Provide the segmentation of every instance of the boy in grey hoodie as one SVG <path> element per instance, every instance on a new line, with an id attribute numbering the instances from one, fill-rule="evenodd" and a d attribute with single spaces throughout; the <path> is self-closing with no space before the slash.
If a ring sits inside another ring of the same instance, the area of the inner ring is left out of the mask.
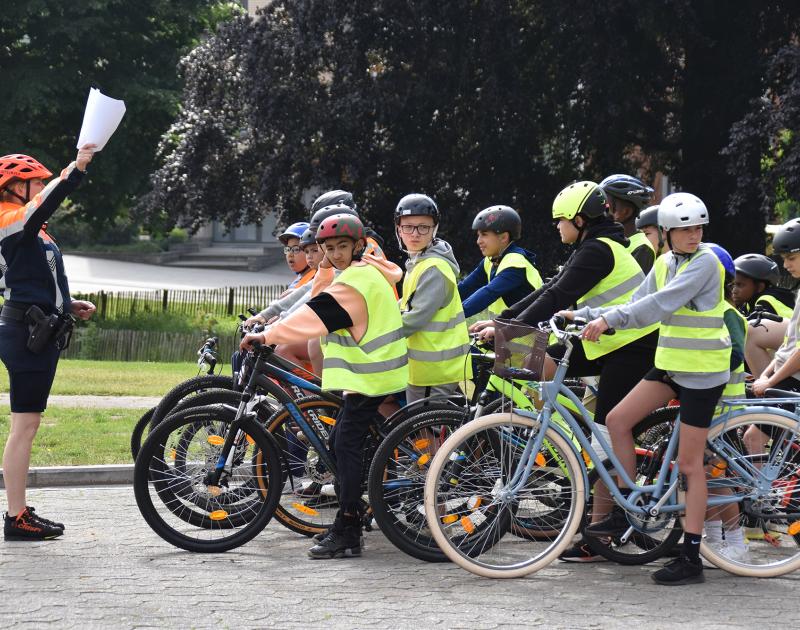
<path id="1" fill-rule="evenodd" d="M 457 277 L 459 269 L 450 245 L 436 236 L 440 216 L 438 208 L 432 199 L 426 195 L 412 194 L 401 199 L 395 211 L 395 222 L 398 241 L 409 255 L 400 303 L 404 333 L 408 339 L 409 370 L 410 374 L 406 395 L 408 404 L 432 395 L 448 395 L 456 392 L 461 381 L 472 377 L 471 362 L 468 358 L 470 348 L 468 333 L 461 301 L 457 288 Z"/>

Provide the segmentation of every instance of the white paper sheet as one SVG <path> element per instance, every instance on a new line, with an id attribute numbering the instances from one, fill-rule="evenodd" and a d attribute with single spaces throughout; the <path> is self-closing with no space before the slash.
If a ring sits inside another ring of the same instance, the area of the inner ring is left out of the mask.
<path id="1" fill-rule="evenodd" d="M 91 88 L 87 101 L 82 126 L 76 148 L 89 144 L 97 145 L 94 151 L 98 152 L 102 150 L 119 125 L 126 111 L 125 105 L 122 100 L 113 99 L 104 95 L 97 88 Z"/>

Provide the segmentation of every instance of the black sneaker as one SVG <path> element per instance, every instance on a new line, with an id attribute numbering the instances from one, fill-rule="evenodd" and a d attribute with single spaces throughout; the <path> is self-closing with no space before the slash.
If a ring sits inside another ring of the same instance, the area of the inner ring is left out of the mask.
<path id="1" fill-rule="evenodd" d="M 570 548 L 563 552 L 558 558 L 562 561 L 569 562 L 584 563 L 607 562 L 607 558 L 594 552 L 588 543 L 584 542 L 578 542 Z"/>
<path id="2" fill-rule="evenodd" d="M 26 506 L 28 511 L 42 522 L 52 527 L 62 529 L 60 530 L 65 530 L 65 527 L 63 523 L 53 521 L 36 514 L 34 507 L 30 506 Z"/>
<path id="3" fill-rule="evenodd" d="M 314 535 L 311 539 L 320 544 L 333 530 L 333 524 L 323 532 Z M 360 546 L 362 550 L 365 548 L 365 538 L 362 532 L 360 538 Z"/>
<path id="4" fill-rule="evenodd" d="M 625 511 L 619 506 L 614 506 L 611 512 L 599 522 L 588 525 L 585 529 L 586 535 L 597 537 L 612 537 L 617 538 L 622 537 L 631 526 L 627 518 Z"/>
<path id="5" fill-rule="evenodd" d="M 340 529 L 336 528 L 331 529 L 325 538 L 308 551 L 309 557 L 313 559 L 330 559 L 348 557 L 361 557 L 361 532 L 359 527 L 355 526 L 348 526 Z"/>
<path id="6" fill-rule="evenodd" d="M 701 560 L 691 561 L 683 555 L 669 562 L 662 568 L 652 574 L 652 578 L 657 584 L 664 585 L 684 585 L 700 583 L 704 582 L 703 566 Z"/>
<path id="7" fill-rule="evenodd" d="M 6 541 L 17 541 L 21 540 L 30 541 L 53 539 L 62 535 L 64 530 L 60 528 L 51 526 L 36 516 L 27 508 L 15 517 L 10 516 L 6 512 L 4 520 L 4 537 Z"/>

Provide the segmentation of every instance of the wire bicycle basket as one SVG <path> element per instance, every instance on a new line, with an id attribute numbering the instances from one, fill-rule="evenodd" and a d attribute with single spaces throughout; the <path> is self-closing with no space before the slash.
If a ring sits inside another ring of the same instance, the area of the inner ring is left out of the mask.
<path id="1" fill-rule="evenodd" d="M 532 381 L 542 381 L 544 363 L 548 342 L 549 334 L 535 327 L 509 320 L 498 319 L 494 321 L 495 327 L 495 355 L 494 373 L 502 378 Z"/>

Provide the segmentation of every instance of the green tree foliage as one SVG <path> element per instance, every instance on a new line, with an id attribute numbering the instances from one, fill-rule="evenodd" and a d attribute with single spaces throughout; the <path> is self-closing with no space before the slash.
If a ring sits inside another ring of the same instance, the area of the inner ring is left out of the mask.
<path id="1" fill-rule="evenodd" d="M 767 78 L 769 89 L 765 95 L 752 101 L 750 111 L 732 127 L 730 144 L 725 149 L 730 174 L 736 178 L 737 184 L 731 198 L 731 211 L 737 215 L 751 212 L 767 218 L 774 217 L 782 221 L 800 215 L 800 149 L 798 145 L 800 126 L 800 46 L 790 45 L 779 50 L 771 61 Z"/>
<path id="2" fill-rule="evenodd" d="M 563 186 L 577 178 L 599 179 L 613 172 L 666 170 L 678 185 L 708 200 L 714 216 L 722 215 L 732 183 L 719 152 L 728 141 L 728 131 L 762 89 L 766 58 L 797 29 L 797 11 L 779 2 L 726 2 L 681 0 L 665 3 L 577 0 L 567 3 L 526 0 L 403 2 L 384 0 L 274 0 L 259 19 L 231 21 L 183 62 L 186 81 L 184 109 L 160 147 L 163 166 L 153 177 L 153 191 L 139 207 L 144 214 L 194 226 L 215 218 L 231 225 L 261 219 L 265 212 L 277 211 L 286 222 L 306 216 L 303 196 L 310 190 L 340 187 L 353 190 L 367 219 L 386 236 L 392 235 L 391 213 L 399 197 L 414 191 L 432 194 L 445 214 L 440 234 L 452 242 L 465 267 L 478 257 L 468 225 L 478 209 L 502 202 L 522 211 L 525 244 L 537 252 L 546 271 L 564 256 L 550 221 L 550 201 Z M 730 238 L 752 238 L 739 230 Z"/>
<path id="3" fill-rule="evenodd" d="M 89 185 L 82 186 L 72 197 L 77 207 L 99 225 L 127 209 L 132 198 L 146 189 L 147 177 L 156 167 L 154 150 L 160 138 L 178 113 L 181 85 L 176 68 L 179 58 L 197 43 L 201 33 L 219 20 L 227 19 L 235 8 L 218 0 L 173 1 L 169 0 L 139 0 L 133 3 L 122 0 L 27 0 L 7 3 L 0 17 L 0 70 L 5 88 L 3 106 L 0 110 L 0 150 L 3 154 L 17 152 L 33 154 L 56 173 L 72 159 L 89 88 L 95 86 L 110 96 L 123 99 L 127 107 L 126 117 L 109 145 L 92 164 Z"/>

